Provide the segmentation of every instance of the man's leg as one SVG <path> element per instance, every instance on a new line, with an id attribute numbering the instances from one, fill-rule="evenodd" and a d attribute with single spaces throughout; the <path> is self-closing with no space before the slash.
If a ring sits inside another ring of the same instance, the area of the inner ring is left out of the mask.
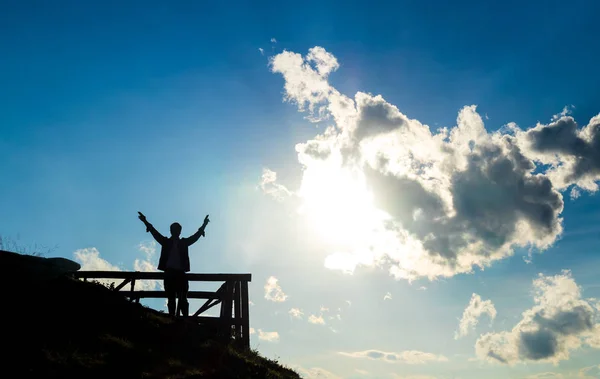
<path id="1" fill-rule="evenodd" d="M 168 300 L 167 304 L 168 310 L 170 316 L 175 316 L 176 308 L 176 284 L 172 274 L 168 272 L 165 272 L 164 287 Z"/>
<path id="2" fill-rule="evenodd" d="M 189 304 L 187 298 L 187 294 L 189 290 L 189 283 L 187 277 L 185 273 L 181 273 L 179 277 L 178 301 L 179 307 L 183 317 L 189 316 Z"/>

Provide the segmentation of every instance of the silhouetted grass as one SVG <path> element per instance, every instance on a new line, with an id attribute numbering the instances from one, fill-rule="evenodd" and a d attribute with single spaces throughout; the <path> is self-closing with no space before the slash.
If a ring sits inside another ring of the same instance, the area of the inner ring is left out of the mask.
<path id="1" fill-rule="evenodd" d="M 2 367 L 2 371 L 14 374 L 2 377 L 71 378 L 299 378 L 295 372 L 280 365 L 275 361 L 262 357 L 255 351 L 241 350 L 214 340 L 211 331 L 188 320 L 170 318 L 165 314 L 128 301 L 120 295 L 96 283 L 83 282 L 68 278 L 61 278 L 33 285 L 17 275 L 2 278 L 3 307 L 2 344 L 4 349 L 3 357 L 7 364 Z"/>

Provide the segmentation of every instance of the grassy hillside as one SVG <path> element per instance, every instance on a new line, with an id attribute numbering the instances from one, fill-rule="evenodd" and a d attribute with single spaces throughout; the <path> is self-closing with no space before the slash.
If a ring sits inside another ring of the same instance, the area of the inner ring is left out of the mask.
<path id="1" fill-rule="evenodd" d="M 164 314 L 127 301 L 121 296 L 98 284 L 83 282 L 63 277 L 31 284 L 16 272 L 9 273 L 4 266 L 0 285 L 3 302 L 2 320 L 3 372 L 12 374 L 5 377 L 66 378 L 300 378 L 296 373 L 252 351 L 243 351 L 212 341 L 210 331 L 187 320 L 178 319 L 173 320 Z"/>

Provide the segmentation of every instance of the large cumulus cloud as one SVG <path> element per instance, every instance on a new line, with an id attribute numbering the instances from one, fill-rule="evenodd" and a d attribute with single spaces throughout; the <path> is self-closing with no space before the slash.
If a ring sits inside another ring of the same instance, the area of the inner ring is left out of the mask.
<path id="1" fill-rule="evenodd" d="M 485 360 L 507 364 L 530 361 L 537 362 L 556 362 L 568 359 L 571 351 L 580 348 L 583 344 L 595 348 L 600 348 L 597 342 L 600 335 L 600 325 L 598 321 L 598 310 L 594 307 L 593 299 L 586 299 L 582 298 L 581 290 L 568 270 L 554 276 L 545 276 L 541 275 L 533 282 L 535 306 L 525 311 L 522 319 L 512 330 L 498 333 L 488 333 L 481 336 L 476 343 L 476 352 L 478 357 Z"/>
<path id="2" fill-rule="evenodd" d="M 327 267 L 351 271 L 359 264 L 386 264 L 393 275 L 399 278 L 450 276 L 488 266 L 494 261 L 511 255 L 515 247 L 548 248 L 562 232 L 563 185 L 556 184 L 558 166 L 550 172 L 541 172 L 535 164 L 548 161 L 549 151 L 571 152 L 574 157 L 570 158 L 569 175 L 561 175 L 589 189 L 597 178 L 592 163 L 580 163 L 574 150 L 586 152 L 582 162 L 597 161 L 597 119 L 581 131 L 568 130 L 557 134 L 575 134 L 570 150 L 547 141 L 566 139 L 541 137 L 535 133 L 555 127 L 540 125 L 529 131 L 522 131 L 513 124 L 512 133 L 488 133 L 474 105 L 459 110 L 455 127 L 432 131 L 429 126 L 407 116 L 381 96 L 359 92 L 351 99 L 329 84 L 328 76 L 340 66 L 337 59 L 323 48 L 315 47 L 305 56 L 287 50 L 271 58 L 271 72 L 282 74 L 285 81 L 285 99 L 296 104 L 299 110 L 308 113 L 307 119 L 327 124 L 325 130 L 311 139 L 296 146 L 299 162 L 304 166 L 302 185 L 294 194 L 321 213 L 324 228 L 341 219 L 350 242 L 333 253 L 326 261 Z M 344 217 L 328 219 L 324 207 Z M 359 211 L 362 221 L 347 222 Z M 554 123 L 567 122 L 565 116 Z M 377 211 L 366 211 L 370 206 Z M 370 196 L 361 198 L 363 192 Z"/>

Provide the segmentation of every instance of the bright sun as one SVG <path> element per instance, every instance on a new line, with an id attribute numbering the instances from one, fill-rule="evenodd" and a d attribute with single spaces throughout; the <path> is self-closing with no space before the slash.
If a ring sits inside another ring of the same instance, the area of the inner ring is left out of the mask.
<path id="1" fill-rule="evenodd" d="M 371 233 L 380 226 L 385 217 L 384 212 L 377 210 L 373 204 L 373 196 L 367 189 L 365 179 L 361 171 L 348 168 L 342 168 L 338 165 L 330 162 L 323 162 L 323 164 L 305 171 L 299 194 L 304 200 L 300 212 L 305 214 L 315 229 L 317 229 L 326 241 L 340 248 L 367 248 L 371 239 Z"/>

